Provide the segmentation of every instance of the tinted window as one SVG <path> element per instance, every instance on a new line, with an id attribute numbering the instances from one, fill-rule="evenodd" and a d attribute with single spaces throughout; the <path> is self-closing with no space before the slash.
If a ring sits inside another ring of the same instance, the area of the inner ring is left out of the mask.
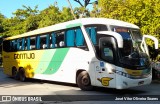
<path id="1" fill-rule="evenodd" d="M 98 24 L 100 25 L 95 24 L 97 25 L 86 25 L 85 27 L 87 32 L 90 37 L 93 44 L 96 45 L 98 44 L 98 40 L 97 37 L 98 39 L 97 32 L 100 31 L 108 31 L 107 26 L 105 25 Z"/>

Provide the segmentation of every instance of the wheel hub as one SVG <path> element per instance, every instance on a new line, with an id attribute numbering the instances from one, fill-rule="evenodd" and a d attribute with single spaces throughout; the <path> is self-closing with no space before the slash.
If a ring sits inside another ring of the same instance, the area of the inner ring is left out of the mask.
<path id="1" fill-rule="evenodd" d="M 83 77 L 82 80 L 82 84 L 84 85 L 88 85 L 89 83 L 89 79 L 87 77 Z"/>

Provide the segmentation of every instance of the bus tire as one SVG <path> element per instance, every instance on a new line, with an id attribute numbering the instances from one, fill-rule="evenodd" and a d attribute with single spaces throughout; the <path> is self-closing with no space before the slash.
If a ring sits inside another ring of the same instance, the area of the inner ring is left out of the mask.
<path id="1" fill-rule="evenodd" d="M 18 72 L 15 66 L 14 68 L 13 66 L 12 71 L 12 77 L 17 80 L 18 78 Z"/>
<path id="2" fill-rule="evenodd" d="M 22 80 L 22 82 L 26 81 L 25 72 L 23 68 L 20 68 L 19 71 L 19 78 L 21 82 Z"/>
<path id="3" fill-rule="evenodd" d="M 89 75 L 86 71 L 83 71 L 79 73 L 77 77 L 77 84 L 81 90 L 89 91 L 93 89 L 93 86 L 91 86 L 91 83 Z"/>

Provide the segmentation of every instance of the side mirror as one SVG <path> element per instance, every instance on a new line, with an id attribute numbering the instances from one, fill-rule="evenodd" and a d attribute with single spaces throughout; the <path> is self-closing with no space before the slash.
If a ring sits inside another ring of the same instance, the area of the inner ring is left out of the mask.
<path id="1" fill-rule="evenodd" d="M 153 51 L 153 54 L 150 55 L 152 58 L 156 58 L 157 57 L 159 53 L 158 44 L 158 39 L 156 37 L 149 35 L 143 35 L 141 47 L 143 51 L 144 51 L 149 55 L 149 52 L 146 44 L 145 39 L 148 38 L 154 41 L 154 49 L 151 48 L 149 49 Z M 143 46 L 144 44 L 144 48 Z"/>
<path id="2" fill-rule="evenodd" d="M 143 35 L 143 37 L 142 41 L 143 41 L 147 38 L 148 38 L 154 41 L 156 51 L 158 48 L 158 39 L 156 37 L 149 35 Z"/>
<path id="3" fill-rule="evenodd" d="M 115 32 L 109 31 L 99 31 L 96 33 L 100 34 L 104 34 L 109 36 L 113 36 L 115 39 L 116 37 L 116 39 L 118 43 L 118 48 L 123 48 L 123 39 L 121 35 Z"/>

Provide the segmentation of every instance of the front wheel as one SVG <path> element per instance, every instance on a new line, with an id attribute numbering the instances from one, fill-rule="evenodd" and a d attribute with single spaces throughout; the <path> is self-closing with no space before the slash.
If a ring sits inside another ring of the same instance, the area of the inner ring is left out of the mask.
<path id="1" fill-rule="evenodd" d="M 88 91 L 93 89 L 93 86 L 91 86 L 91 83 L 89 75 L 86 71 L 82 71 L 77 77 L 77 85 L 83 90 Z"/>

